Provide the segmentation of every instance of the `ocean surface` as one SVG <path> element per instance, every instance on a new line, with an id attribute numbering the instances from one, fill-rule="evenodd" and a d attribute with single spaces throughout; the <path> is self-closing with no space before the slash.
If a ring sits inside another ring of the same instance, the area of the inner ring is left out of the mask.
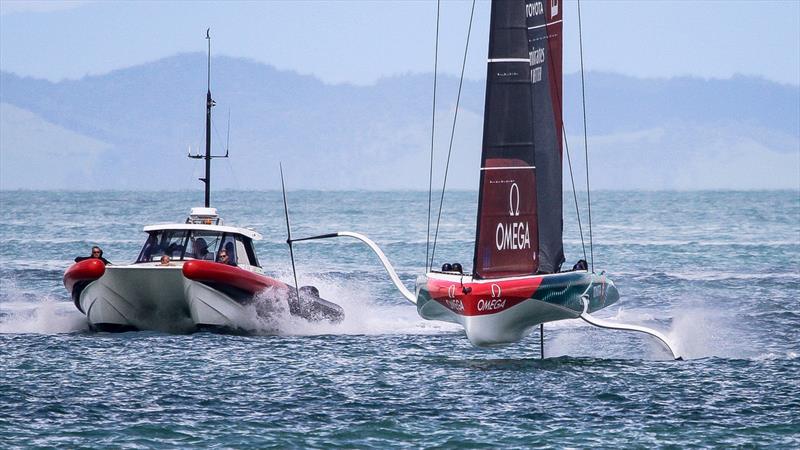
<path id="1" fill-rule="evenodd" d="M 538 332 L 511 346 L 487 349 L 472 348 L 457 325 L 422 320 L 392 285 L 376 257 L 361 243 L 345 238 L 295 244 L 299 283 L 317 285 L 323 296 L 344 306 L 347 317 L 340 325 L 315 324 L 284 317 L 253 336 L 210 334 L 172 335 L 154 332 L 92 333 L 62 284 L 62 275 L 75 256 L 87 255 L 92 244 L 101 245 L 112 263 L 132 262 L 144 242 L 143 225 L 184 220 L 190 208 L 202 203 L 202 192 L 0 192 L 0 448 L 189 448 L 367 448 L 426 447 L 503 448 L 800 447 L 800 192 L 593 192 L 592 199 L 594 269 L 607 271 L 620 288 L 621 301 L 595 314 L 605 319 L 647 325 L 666 332 L 686 359 L 674 362 L 655 341 L 641 334 L 600 329 L 576 320 L 545 325 L 545 358 L 540 360 Z M 289 191 L 288 196 L 294 237 L 344 230 L 366 233 L 381 246 L 408 287 L 423 270 L 426 250 L 427 192 L 329 192 Z M 267 273 L 290 283 L 291 275 L 280 192 L 222 191 L 211 197 L 226 223 L 256 228 L 265 236 L 256 249 Z M 436 264 L 459 262 L 470 268 L 473 248 L 476 192 L 447 192 L 436 251 Z M 568 267 L 583 255 L 571 194 L 565 195 L 565 248 Z M 584 208 L 581 218 L 588 247 L 588 219 Z"/>

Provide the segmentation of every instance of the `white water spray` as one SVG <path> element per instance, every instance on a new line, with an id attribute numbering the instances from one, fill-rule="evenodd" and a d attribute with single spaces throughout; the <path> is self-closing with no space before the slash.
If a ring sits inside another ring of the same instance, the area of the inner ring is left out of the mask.
<path id="1" fill-rule="evenodd" d="M 0 297 L 0 333 L 15 334 L 33 333 L 38 334 L 48 334 L 69 333 L 88 330 L 88 325 L 86 319 L 75 307 L 71 301 L 67 301 L 47 295 L 36 297 L 16 287 L 15 283 L 3 279 Z"/>
<path id="2" fill-rule="evenodd" d="M 426 334 L 434 334 L 461 330 L 458 326 L 446 323 L 427 321 L 418 316 L 415 308 L 407 303 L 402 297 L 397 296 L 396 302 L 383 302 L 372 293 L 364 289 L 365 282 L 359 280 L 345 281 L 315 274 L 298 272 L 301 285 L 313 285 L 319 289 L 321 297 L 336 303 L 345 310 L 345 319 L 336 325 L 326 321 L 312 322 L 289 314 L 285 298 L 275 298 L 282 293 L 266 291 L 257 298 L 255 308 L 264 308 L 268 304 L 285 305 L 272 310 L 275 314 L 269 318 L 259 320 L 258 330 L 264 334 L 313 335 L 329 334 L 336 335 Z M 278 274 L 278 278 L 287 279 L 291 278 L 291 272 Z"/>

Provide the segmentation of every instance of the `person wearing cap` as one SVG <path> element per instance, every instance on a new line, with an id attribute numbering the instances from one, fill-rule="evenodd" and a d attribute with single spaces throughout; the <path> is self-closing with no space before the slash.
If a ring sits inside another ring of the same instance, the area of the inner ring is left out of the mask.
<path id="1" fill-rule="evenodd" d="M 85 257 L 77 257 L 73 260 L 76 262 L 80 262 L 89 259 L 98 259 L 102 261 L 106 265 L 112 264 L 108 260 L 103 257 L 103 250 L 98 246 L 93 246 L 91 250 L 91 256 Z"/>

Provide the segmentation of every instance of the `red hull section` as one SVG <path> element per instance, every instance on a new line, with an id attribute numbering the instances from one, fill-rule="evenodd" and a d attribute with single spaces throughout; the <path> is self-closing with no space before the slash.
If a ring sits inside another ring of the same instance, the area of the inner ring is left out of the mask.
<path id="1" fill-rule="evenodd" d="M 438 279 L 429 279 L 427 285 L 431 298 L 456 313 L 465 316 L 475 316 L 498 313 L 531 298 L 542 282 L 542 277 L 533 278 L 477 283 L 468 283 L 462 284 L 458 282 Z"/>
<path id="2" fill-rule="evenodd" d="M 195 260 L 191 260 L 186 262 L 183 266 L 182 271 L 184 276 L 189 279 L 200 282 L 209 283 L 218 283 L 233 287 L 252 294 L 255 294 L 267 288 L 272 287 L 284 289 L 288 289 L 287 285 L 277 280 L 236 267 L 209 261 Z"/>
<path id="3" fill-rule="evenodd" d="M 68 268 L 63 277 L 63 282 L 68 291 L 72 294 L 75 284 L 81 281 L 93 281 L 102 277 L 105 271 L 105 264 L 99 259 L 87 259 L 74 264 Z"/>

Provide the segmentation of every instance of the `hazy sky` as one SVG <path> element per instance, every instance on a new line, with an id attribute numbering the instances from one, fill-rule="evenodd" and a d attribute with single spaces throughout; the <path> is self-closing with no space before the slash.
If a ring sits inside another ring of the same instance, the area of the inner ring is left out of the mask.
<path id="1" fill-rule="evenodd" d="M 0 69 L 18 74 L 56 80 L 97 74 L 150 61 L 181 52 L 205 52 L 205 27 L 212 27 L 213 53 L 249 58 L 278 67 L 316 76 L 326 82 L 368 84 L 382 77 L 407 72 L 432 72 L 436 1 L 241 2 L 131 2 L 33 1 L 0 0 Z M 778 82 L 800 85 L 800 1 L 583 1 L 582 10 L 585 65 L 588 70 L 601 70 L 643 77 L 668 77 L 684 75 L 727 78 L 735 74 L 756 75 Z M 440 60 L 442 71 L 457 74 L 460 66 L 470 7 L 469 1 L 442 1 Z M 484 77 L 489 4 L 480 0 L 477 5 L 467 76 L 476 79 Z M 565 72 L 573 72 L 579 69 L 576 2 L 566 1 Z"/>

